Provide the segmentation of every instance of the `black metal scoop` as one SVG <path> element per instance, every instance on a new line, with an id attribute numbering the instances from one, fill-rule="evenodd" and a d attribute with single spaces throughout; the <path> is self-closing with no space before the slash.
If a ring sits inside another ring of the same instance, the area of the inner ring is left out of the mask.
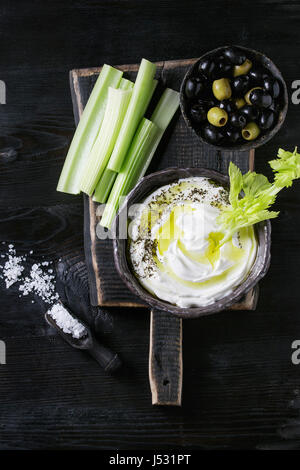
<path id="1" fill-rule="evenodd" d="M 113 373 L 120 368 L 122 364 L 120 359 L 118 355 L 102 345 L 100 345 L 91 332 L 91 330 L 82 321 L 78 319 L 79 322 L 85 327 L 86 333 L 80 338 L 75 338 L 70 334 L 66 333 L 60 328 L 52 317 L 46 312 L 45 317 L 48 324 L 57 330 L 61 336 L 65 339 L 65 341 L 73 347 L 78 349 L 85 350 L 101 365 L 106 372 Z M 62 304 L 64 308 L 68 311 L 73 318 L 77 319 L 75 315 L 63 304 Z"/>

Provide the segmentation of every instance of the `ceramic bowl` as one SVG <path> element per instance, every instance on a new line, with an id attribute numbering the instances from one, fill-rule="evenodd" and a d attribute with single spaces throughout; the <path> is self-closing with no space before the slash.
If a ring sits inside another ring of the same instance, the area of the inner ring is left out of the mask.
<path id="1" fill-rule="evenodd" d="M 119 238 L 117 235 L 120 231 L 122 221 L 127 220 L 127 209 L 134 204 L 141 203 L 146 197 L 157 189 L 163 186 L 174 182 L 181 178 L 196 177 L 203 176 L 214 180 L 228 187 L 229 181 L 227 176 L 213 170 L 198 168 L 189 168 L 185 169 L 175 168 L 170 168 L 149 175 L 143 178 L 129 194 L 115 219 L 112 229 L 114 237 L 113 243 L 115 264 L 119 274 L 129 289 L 145 303 L 153 308 L 167 312 L 183 318 L 195 318 L 214 313 L 227 309 L 232 305 L 236 303 L 264 277 L 270 265 L 271 225 L 269 221 L 266 221 L 256 224 L 255 229 L 258 242 L 258 249 L 255 261 L 247 278 L 230 293 L 214 303 L 210 305 L 201 307 L 181 308 L 171 304 L 156 297 L 142 287 L 135 275 L 133 274 L 127 254 L 128 242 L 127 238 Z"/>
<path id="2" fill-rule="evenodd" d="M 213 144 L 204 139 L 201 135 L 201 125 L 197 128 L 190 118 L 189 113 L 189 102 L 184 93 L 186 81 L 195 74 L 200 61 L 215 55 L 216 54 L 221 54 L 228 46 L 224 46 L 208 52 L 201 56 L 188 70 L 182 82 L 180 92 L 180 103 L 181 111 L 187 126 L 193 130 L 202 142 L 220 150 L 230 150 L 245 151 L 259 147 L 269 141 L 280 129 L 286 117 L 288 106 L 288 98 L 287 87 L 281 73 L 277 67 L 266 55 L 254 50 L 240 46 L 232 46 L 238 49 L 242 50 L 251 61 L 263 66 L 270 71 L 273 76 L 278 79 L 281 84 L 281 93 L 280 106 L 277 123 L 274 127 L 253 141 L 245 141 L 245 143 L 240 143 L 229 145 Z"/>

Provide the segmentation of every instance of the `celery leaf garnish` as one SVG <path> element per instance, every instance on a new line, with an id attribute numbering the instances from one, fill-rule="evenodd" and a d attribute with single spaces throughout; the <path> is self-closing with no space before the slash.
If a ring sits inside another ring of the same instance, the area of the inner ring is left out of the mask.
<path id="1" fill-rule="evenodd" d="M 280 188 L 287 187 L 291 186 L 294 179 L 300 178 L 300 155 L 297 151 L 296 147 L 293 153 L 286 151 L 282 149 L 279 149 L 278 154 L 278 158 L 269 162 L 269 163 L 275 174 L 275 185 Z"/>
<path id="2" fill-rule="evenodd" d="M 264 175 L 253 172 L 248 172 L 244 176 L 235 164 L 231 162 L 229 168 L 230 186 L 229 199 L 230 205 L 224 206 L 221 210 L 218 220 L 225 234 L 222 240 L 222 244 L 241 228 L 253 225 L 259 222 L 277 217 L 279 212 L 269 210 L 270 206 L 275 202 L 276 196 L 283 188 L 291 186 L 294 179 L 300 178 L 300 156 L 296 147 L 293 153 L 279 149 L 278 154 L 278 158 L 269 162 L 274 174 L 274 182 L 272 183 Z"/>

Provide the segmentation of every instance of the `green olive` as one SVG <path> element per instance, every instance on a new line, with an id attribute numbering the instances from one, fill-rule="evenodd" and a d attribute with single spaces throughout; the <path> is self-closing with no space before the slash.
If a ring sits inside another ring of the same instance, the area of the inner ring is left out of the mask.
<path id="1" fill-rule="evenodd" d="M 258 89 L 262 89 L 262 87 L 255 87 L 251 89 L 246 93 L 246 95 L 244 97 L 247 104 L 252 105 L 251 101 L 250 100 L 250 94 L 253 90 Z"/>
<path id="2" fill-rule="evenodd" d="M 246 105 L 246 103 L 244 99 L 242 98 L 238 98 L 234 100 L 235 105 L 237 109 L 239 109 Z"/>
<path id="3" fill-rule="evenodd" d="M 220 101 L 231 98 L 232 93 L 230 83 L 228 78 L 220 78 L 222 79 L 215 80 L 213 83 L 212 88 L 214 96 Z"/>
<path id="4" fill-rule="evenodd" d="M 228 119 L 228 115 L 226 111 L 225 110 L 218 107 L 214 107 L 208 110 L 207 117 L 209 123 L 217 127 L 221 127 L 225 125 L 227 123 Z"/>
<path id="5" fill-rule="evenodd" d="M 248 59 L 246 59 L 244 63 L 241 65 L 235 65 L 234 70 L 234 74 L 233 72 L 234 77 L 236 77 L 242 75 L 247 74 L 252 67 L 252 62 Z"/>
<path id="6" fill-rule="evenodd" d="M 255 122 L 249 122 L 242 130 L 242 135 L 244 139 L 249 141 L 252 140 L 256 139 L 260 133 L 260 129 L 259 128 Z"/>

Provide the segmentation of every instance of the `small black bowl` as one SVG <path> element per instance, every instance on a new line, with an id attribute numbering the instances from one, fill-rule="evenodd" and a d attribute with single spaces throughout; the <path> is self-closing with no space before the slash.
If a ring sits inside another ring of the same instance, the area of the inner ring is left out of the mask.
<path id="1" fill-rule="evenodd" d="M 118 237 L 118 233 L 124 231 L 124 223 L 127 219 L 127 211 L 135 204 L 141 203 L 147 196 L 157 189 L 163 186 L 174 182 L 181 178 L 201 176 L 214 180 L 225 186 L 229 186 L 229 178 L 220 173 L 213 170 L 198 168 L 170 168 L 149 175 L 143 178 L 127 196 L 115 219 L 112 229 L 113 237 L 113 244 L 115 265 L 120 276 L 129 289 L 143 301 L 153 308 L 167 312 L 183 318 L 196 318 L 218 312 L 227 309 L 238 301 L 258 283 L 261 278 L 265 276 L 270 264 L 271 229 L 271 225 L 269 220 L 259 223 L 255 226 L 258 243 L 258 248 L 256 258 L 247 278 L 230 293 L 212 304 L 200 307 L 181 308 L 156 297 L 142 287 L 132 270 L 127 255 L 128 239 L 123 237 Z"/>
<path id="2" fill-rule="evenodd" d="M 230 46 L 242 52 L 246 55 L 246 57 L 259 66 L 265 67 L 281 84 L 281 98 L 278 98 L 279 106 L 279 111 L 278 120 L 275 126 L 271 129 L 252 141 L 245 141 L 245 143 L 229 144 L 227 145 L 221 142 L 218 144 L 214 144 L 204 139 L 201 135 L 201 125 L 198 127 L 193 123 L 189 116 L 189 102 L 184 93 L 186 82 L 190 77 L 195 76 L 200 62 L 205 58 L 210 58 L 217 55 L 221 55 L 229 46 L 223 46 L 208 52 L 201 56 L 188 70 L 182 82 L 180 92 L 180 105 L 182 114 L 187 125 L 190 128 L 194 131 L 202 142 L 215 148 L 225 150 L 230 150 L 245 151 L 259 147 L 269 141 L 280 129 L 286 117 L 288 106 L 288 98 L 287 87 L 281 73 L 274 63 L 269 58 L 263 54 L 254 50 L 240 46 Z"/>

